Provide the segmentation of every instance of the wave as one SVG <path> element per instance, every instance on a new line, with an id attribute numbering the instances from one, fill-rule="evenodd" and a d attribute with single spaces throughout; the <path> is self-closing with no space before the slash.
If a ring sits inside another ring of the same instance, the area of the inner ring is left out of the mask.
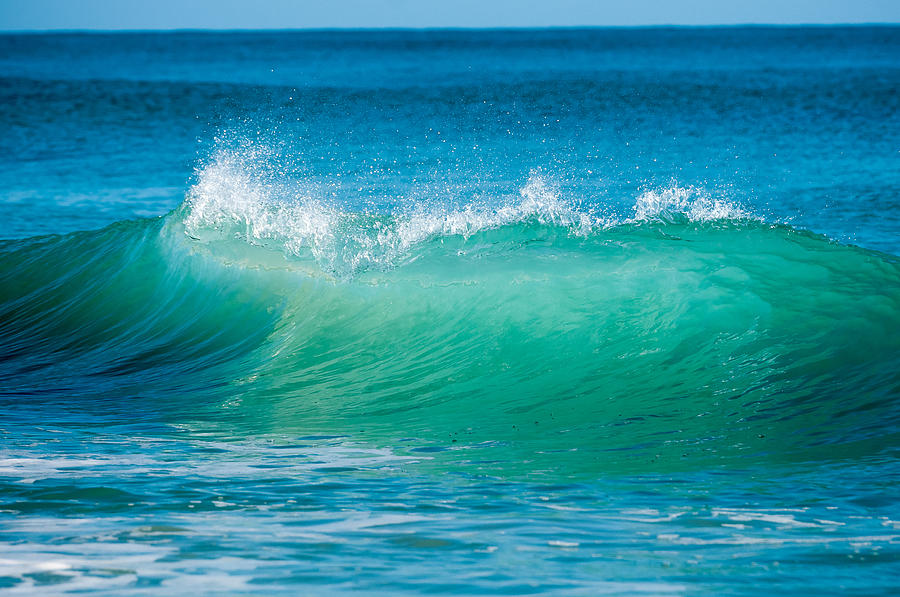
<path id="1" fill-rule="evenodd" d="M 91 417 L 129 417 L 258 433 L 342 434 L 377 443 L 412 438 L 447 458 L 502 462 L 525 471 L 546 468 L 591 471 L 767 459 L 852 457 L 896 448 L 900 378 L 900 266 L 894 257 L 832 242 L 825 237 L 760 220 L 742 208 L 689 187 L 648 191 L 637 198 L 632 213 L 617 217 L 572 206 L 544 177 L 534 174 L 517 195 L 455 209 L 419 208 L 390 214 L 352 213 L 246 168 L 242 161 L 222 156 L 201 171 L 183 206 L 164 219 L 120 223 L 105 230 L 0 243 L 0 398 L 6 410 L 59 407 Z"/>

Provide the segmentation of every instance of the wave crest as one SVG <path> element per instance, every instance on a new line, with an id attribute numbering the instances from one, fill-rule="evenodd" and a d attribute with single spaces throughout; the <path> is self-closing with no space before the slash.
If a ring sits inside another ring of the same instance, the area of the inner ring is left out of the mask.
<path id="1" fill-rule="evenodd" d="M 291 181 L 276 169 L 268 168 L 256 152 L 220 152 L 200 171 L 181 211 L 185 232 L 195 240 L 209 242 L 234 239 L 275 249 L 295 258 L 312 257 L 325 272 L 349 277 L 360 270 L 394 268 L 418 246 L 437 238 L 459 237 L 465 239 L 484 231 L 523 225 L 534 225 L 563 229 L 567 235 L 586 237 L 598 231 L 625 225 L 685 221 L 694 223 L 751 218 L 751 214 L 732 202 L 711 196 L 697 187 L 682 187 L 675 184 L 660 190 L 648 190 L 638 196 L 628 217 L 604 215 L 609 207 L 598 201 L 588 209 L 562 197 L 559 187 L 540 171 L 533 171 L 517 194 L 466 203 L 460 208 L 448 208 L 439 198 L 386 214 L 358 213 L 344 210 L 317 197 L 317 189 L 302 182 Z"/>

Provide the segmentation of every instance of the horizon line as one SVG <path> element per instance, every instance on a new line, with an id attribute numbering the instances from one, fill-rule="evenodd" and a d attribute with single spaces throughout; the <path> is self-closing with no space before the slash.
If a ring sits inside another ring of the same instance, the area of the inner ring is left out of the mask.
<path id="1" fill-rule="evenodd" d="M 250 32 L 370 32 L 387 31 L 410 32 L 447 31 L 528 31 L 561 30 L 628 29 L 685 29 L 758 27 L 763 28 L 800 28 L 815 27 L 819 28 L 860 27 L 893 27 L 900 26 L 900 21 L 872 21 L 868 22 L 790 23 L 750 22 L 706 24 L 684 24 L 676 23 L 664 24 L 606 25 L 493 26 L 384 26 L 352 27 L 330 26 L 266 28 L 236 27 L 219 28 L 205 27 L 103 28 L 0 29 L 0 35 L 17 34 L 116 34 L 139 33 L 227 33 Z"/>

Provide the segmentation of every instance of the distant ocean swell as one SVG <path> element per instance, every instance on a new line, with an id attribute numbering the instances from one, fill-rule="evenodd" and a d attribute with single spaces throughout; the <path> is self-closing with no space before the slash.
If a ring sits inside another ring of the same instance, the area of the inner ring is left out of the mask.
<path id="1" fill-rule="evenodd" d="M 96 231 L 0 243 L 0 398 L 8 409 L 53 402 L 90 417 L 127 412 L 139 417 L 197 421 L 241 433 L 287 431 L 355 436 L 374 443 L 411 437 L 432 448 L 440 463 L 461 451 L 500 446 L 526 469 L 553 469 L 562 473 L 718 464 L 730 466 L 751 460 L 854 458 L 897 444 L 900 383 L 900 275 L 897 259 L 758 218 L 732 203 L 677 185 L 640 194 L 629 213 L 619 215 L 575 207 L 538 172 L 523 183 L 520 194 L 451 208 L 439 204 L 388 213 L 353 212 L 309 195 L 231 154 L 220 153 L 201 170 L 183 205 L 163 219 L 124 222 Z"/>

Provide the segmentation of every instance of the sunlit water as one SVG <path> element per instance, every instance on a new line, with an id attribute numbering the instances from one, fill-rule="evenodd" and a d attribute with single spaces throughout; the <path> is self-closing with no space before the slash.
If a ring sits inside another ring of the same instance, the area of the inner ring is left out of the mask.
<path id="1" fill-rule="evenodd" d="M 764 594 L 893 594 L 900 576 L 900 233 L 900 29 L 891 27 L 751 28 L 438 32 L 204 33 L 0 36 L 0 587 L 8 593 L 207 594 Z"/>

